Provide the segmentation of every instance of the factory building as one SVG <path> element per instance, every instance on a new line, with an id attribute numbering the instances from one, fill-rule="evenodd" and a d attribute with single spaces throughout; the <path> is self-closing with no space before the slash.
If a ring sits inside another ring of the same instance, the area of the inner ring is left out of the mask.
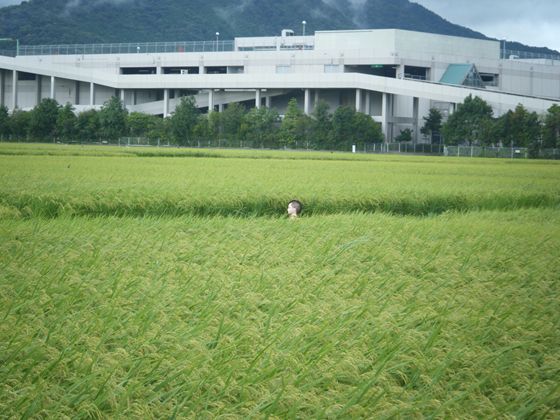
<path id="1" fill-rule="evenodd" d="M 554 103 L 560 104 L 560 61 L 543 58 L 522 59 L 503 50 L 500 42 L 392 29 L 319 31 L 310 36 L 296 36 L 292 30 L 283 30 L 278 36 L 237 38 L 229 42 L 217 38 L 211 41 L 68 45 L 19 46 L 16 57 L 0 56 L 0 103 L 11 109 L 31 109 L 44 98 L 55 98 L 60 104 L 71 103 L 78 112 L 99 107 L 112 96 L 120 97 L 128 110 L 166 116 L 171 114 L 182 96 L 193 95 L 199 108 L 217 113 L 237 101 L 248 107 L 275 107 L 282 115 L 290 98 L 296 98 L 303 111 L 310 114 L 319 100 L 327 101 L 332 110 L 345 104 L 369 115 L 381 124 L 388 142 L 403 129 L 411 128 L 417 142 L 419 129 L 431 106 L 437 108 L 446 116 L 470 94 L 480 97 L 490 104 L 498 116 L 522 103 L 528 110 L 543 114 Z"/>

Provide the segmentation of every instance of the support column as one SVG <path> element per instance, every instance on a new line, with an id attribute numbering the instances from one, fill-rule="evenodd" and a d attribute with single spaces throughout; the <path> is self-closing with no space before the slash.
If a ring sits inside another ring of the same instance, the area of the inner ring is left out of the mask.
<path id="1" fill-rule="evenodd" d="M 361 112 L 362 98 L 362 93 L 361 89 L 356 89 L 356 95 L 355 106 L 356 112 Z"/>
<path id="2" fill-rule="evenodd" d="M 210 89 L 208 92 L 208 111 L 209 113 L 214 111 L 214 93 L 213 89 Z"/>
<path id="3" fill-rule="evenodd" d="M 267 108 L 271 108 L 271 96 L 269 95 L 265 97 L 265 105 Z"/>
<path id="4" fill-rule="evenodd" d="M 51 99 L 55 99 L 55 77 L 53 76 L 51 76 L 50 89 L 50 97 Z"/>
<path id="5" fill-rule="evenodd" d="M 260 89 L 256 89 L 255 102 L 255 107 L 258 109 L 260 109 L 261 105 L 261 93 Z"/>
<path id="6" fill-rule="evenodd" d="M 94 106 L 95 104 L 95 84 L 92 82 L 90 82 L 90 106 Z"/>
<path id="7" fill-rule="evenodd" d="M 75 94 L 74 103 L 75 105 L 79 105 L 80 101 L 80 81 L 76 81 L 75 84 Z"/>
<path id="8" fill-rule="evenodd" d="M 307 115 L 311 114 L 310 113 L 310 89 L 305 89 L 304 94 L 304 113 Z"/>
<path id="9" fill-rule="evenodd" d="M 125 108 L 126 110 L 125 97 L 125 91 L 124 89 L 120 89 L 120 99 L 122 103 L 124 109 Z"/>
<path id="10" fill-rule="evenodd" d="M 0 106 L 4 106 L 5 102 L 5 74 L 4 70 L 0 69 Z"/>
<path id="11" fill-rule="evenodd" d="M 413 137 L 413 141 L 414 143 L 418 143 L 418 139 L 419 123 L 418 119 L 419 113 L 419 98 L 417 97 L 413 97 L 413 132 L 414 130 Z"/>
<path id="12" fill-rule="evenodd" d="M 36 74 L 36 105 L 37 105 L 41 102 L 42 96 L 42 76 L 38 74 L 37 76 Z"/>
<path id="13" fill-rule="evenodd" d="M 365 98 L 365 112 L 367 115 L 371 115 L 371 93 L 370 91 L 366 91 Z"/>
<path id="14" fill-rule="evenodd" d="M 163 117 L 165 118 L 168 116 L 169 112 L 169 89 L 164 89 L 163 109 Z"/>
<path id="15" fill-rule="evenodd" d="M 17 80 L 17 73 L 19 73 L 15 70 L 13 70 L 13 75 L 12 94 L 12 110 L 15 110 L 17 106 Z"/>
<path id="16" fill-rule="evenodd" d="M 382 100 L 382 129 L 385 136 L 386 142 L 390 142 L 391 138 L 391 131 L 390 126 L 392 118 L 392 105 L 393 99 L 392 94 L 383 93 Z"/>
<path id="17" fill-rule="evenodd" d="M 224 110 L 224 104 L 222 103 L 221 102 L 218 106 L 218 112 L 222 113 Z"/>

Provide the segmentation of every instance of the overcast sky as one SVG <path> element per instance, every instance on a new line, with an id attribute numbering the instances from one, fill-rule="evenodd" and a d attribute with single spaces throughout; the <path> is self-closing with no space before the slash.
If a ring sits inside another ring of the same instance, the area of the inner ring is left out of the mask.
<path id="1" fill-rule="evenodd" d="M 451 22 L 465 26 L 494 38 L 521 42 L 525 44 L 540 47 L 544 46 L 560 51 L 560 0 L 410 0 L 422 5 L 438 14 Z M 21 0 L 0 0 L 0 7 L 21 3 Z M 361 3 L 365 0 L 353 0 Z"/>
<path id="2" fill-rule="evenodd" d="M 546 47 L 560 51 L 560 0 L 411 0 L 424 6 L 453 23 L 459 24 L 480 32 L 490 37 L 514 41 L 518 41 L 531 46 Z"/>

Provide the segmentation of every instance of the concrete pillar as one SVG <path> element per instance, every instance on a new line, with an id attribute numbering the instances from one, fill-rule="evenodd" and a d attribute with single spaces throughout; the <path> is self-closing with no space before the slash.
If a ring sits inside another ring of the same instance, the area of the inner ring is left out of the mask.
<path id="1" fill-rule="evenodd" d="M 80 101 L 80 81 L 76 81 L 75 84 L 75 96 L 74 103 L 75 105 L 79 105 Z"/>
<path id="2" fill-rule="evenodd" d="M 42 76 L 40 75 L 36 75 L 36 102 L 37 106 L 41 101 L 42 97 Z"/>
<path id="3" fill-rule="evenodd" d="M 401 65 L 398 66 L 396 70 L 396 78 L 399 79 L 404 79 L 405 77 L 405 66 L 401 64 Z"/>
<path id="4" fill-rule="evenodd" d="M 413 141 L 414 143 L 418 143 L 419 134 L 418 136 L 419 128 L 419 98 L 417 97 L 413 97 L 413 132 L 414 130 L 413 137 Z"/>
<path id="5" fill-rule="evenodd" d="M 164 89 L 163 109 L 163 117 L 166 118 L 169 114 L 169 89 Z"/>
<path id="6" fill-rule="evenodd" d="M 213 89 L 210 89 L 208 92 L 208 111 L 209 113 L 214 111 L 214 93 Z"/>
<path id="7" fill-rule="evenodd" d="M 304 94 L 304 113 L 307 115 L 311 114 L 310 113 L 310 89 L 305 89 Z"/>
<path id="8" fill-rule="evenodd" d="M 133 90 L 133 105 L 137 105 L 137 91 L 135 90 Z"/>
<path id="9" fill-rule="evenodd" d="M 123 108 L 126 108 L 125 97 L 125 91 L 124 89 L 120 89 L 120 99 L 123 105 Z"/>
<path id="10" fill-rule="evenodd" d="M 4 70 L 0 69 L 0 106 L 4 106 L 5 102 L 5 74 Z"/>
<path id="11" fill-rule="evenodd" d="M 362 97 L 362 93 L 361 89 L 356 89 L 355 102 L 355 109 L 357 112 L 361 112 Z"/>
<path id="12" fill-rule="evenodd" d="M 393 107 L 392 106 L 393 98 L 392 94 L 387 93 L 383 93 L 382 100 L 382 129 L 385 136 L 386 142 L 390 142 L 392 136 L 391 129 L 392 111 Z"/>
<path id="13" fill-rule="evenodd" d="M 218 104 L 218 112 L 220 112 L 220 113 L 224 111 L 224 105 L 225 104 L 222 103 Z"/>
<path id="14" fill-rule="evenodd" d="M 271 96 L 269 95 L 265 97 L 265 105 L 267 108 L 271 108 Z"/>
<path id="15" fill-rule="evenodd" d="M 95 84 L 92 82 L 90 82 L 90 106 L 94 106 L 95 104 Z"/>
<path id="16" fill-rule="evenodd" d="M 449 114 L 450 115 L 452 115 L 456 110 L 456 104 L 454 103 L 450 103 Z"/>
<path id="17" fill-rule="evenodd" d="M 55 82 L 56 84 L 55 77 L 53 76 L 51 76 L 50 87 L 50 97 L 51 99 L 55 99 Z"/>
<path id="18" fill-rule="evenodd" d="M 12 71 L 13 75 L 12 94 L 12 110 L 15 110 L 17 106 L 17 98 L 18 94 L 17 89 L 17 77 L 18 79 L 17 73 L 19 73 L 15 70 Z"/>
<path id="19" fill-rule="evenodd" d="M 163 70 L 162 66 L 157 66 L 156 69 L 156 74 L 163 74 Z"/>
<path id="20" fill-rule="evenodd" d="M 366 91 L 365 96 L 365 109 L 364 111 L 367 115 L 371 115 L 371 93 L 370 91 Z"/>
<path id="21" fill-rule="evenodd" d="M 261 93 L 260 89 L 256 89 L 255 102 L 255 106 L 258 110 L 261 106 Z"/>

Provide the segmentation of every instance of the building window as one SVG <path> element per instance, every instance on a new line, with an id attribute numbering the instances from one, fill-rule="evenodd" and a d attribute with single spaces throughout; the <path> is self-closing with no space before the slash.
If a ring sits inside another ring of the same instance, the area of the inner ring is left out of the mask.
<path id="1" fill-rule="evenodd" d="M 325 64 L 324 67 L 324 73 L 338 73 L 342 72 L 342 66 L 338 64 Z"/>
<path id="2" fill-rule="evenodd" d="M 227 69 L 227 73 L 230 74 L 243 74 L 244 72 L 244 67 L 242 66 L 228 66 Z"/>
<path id="3" fill-rule="evenodd" d="M 287 73 L 291 73 L 292 71 L 292 66 L 290 65 L 276 65 L 276 73 L 282 74 Z"/>

